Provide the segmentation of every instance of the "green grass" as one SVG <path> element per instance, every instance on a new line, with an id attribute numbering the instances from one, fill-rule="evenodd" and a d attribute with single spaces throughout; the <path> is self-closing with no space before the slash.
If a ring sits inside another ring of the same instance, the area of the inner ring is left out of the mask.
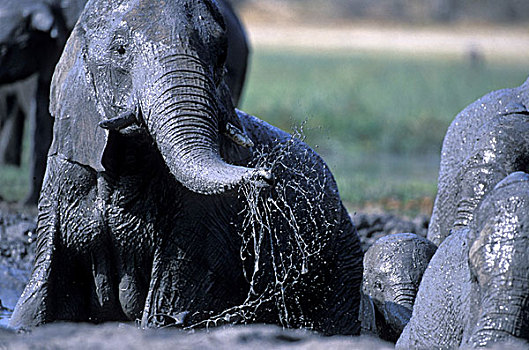
<path id="1" fill-rule="evenodd" d="M 19 167 L 10 165 L 0 164 L 0 199 L 12 202 L 21 201 L 26 195 L 29 188 L 29 160 L 30 156 L 29 151 L 29 123 L 26 123 L 24 131 L 24 147 L 21 159 L 21 166 Z"/>
<path id="2" fill-rule="evenodd" d="M 435 196 L 440 150 L 446 129 L 457 113 L 467 105 L 486 93 L 496 89 L 518 86 L 525 80 L 529 72 L 529 66 L 487 63 L 473 68 L 467 60 L 426 58 L 394 57 L 382 55 L 332 53 L 277 52 L 272 50 L 255 51 L 242 109 L 288 131 L 304 123 L 305 140 L 323 155 L 336 176 L 342 197 L 347 202 L 358 204 L 390 198 L 405 202 Z"/>
<path id="3" fill-rule="evenodd" d="M 302 125 L 306 141 L 320 153 L 328 163 L 336 176 L 343 199 L 355 205 L 392 199 L 405 203 L 435 195 L 440 149 L 443 137 L 450 122 L 461 109 L 479 97 L 492 90 L 520 85 L 529 74 L 529 65 L 487 63 L 478 67 L 470 67 L 469 61 L 418 57 L 400 57 L 388 54 L 372 55 L 368 54 L 284 52 L 255 49 L 253 55 L 242 108 L 287 131 Z M 27 154 L 23 169 L 1 166 L 0 171 L 0 196 L 12 201 L 23 198 L 27 184 Z"/>

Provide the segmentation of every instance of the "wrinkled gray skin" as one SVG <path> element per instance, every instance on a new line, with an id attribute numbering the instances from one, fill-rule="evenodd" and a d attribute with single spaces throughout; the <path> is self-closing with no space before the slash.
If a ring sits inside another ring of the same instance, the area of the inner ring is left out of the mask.
<path id="1" fill-rule="evenodd" d="M 362 312 L 363 316 L 362 329 L 369 319 L 375 321 L 370 330 L 385 340 L 396 342 L 401 333 L 411 317 L 414 302 L 423 274 L 436 250 L 436 246 L 424 238 L 411 233 L 400 233 L 386 236 L 379 239 L 369 248 L 364 257 L 364 263 Z"/>
<path id="2" fill-rule="evenodd" d="M 48 150 L 52 140 L 53 120 L 48 112 L 51 77 L 56 64 L 63 49 L 65 42 L 85 5 L 86 0 L 3 0 L 0 4 L 0 124 L 2 140 L 0 144 L 0 163 L 19 165 L 20 161 L 24 120 L 27 114 L 30 118 L 30 127 L 32 143 L 30 166 L 30 189 L 24 203 L 29 204 L 36 204 L 44 175 Z M 230 4 L 222 0 L 218 4 L 226 20 L 229 44 L 226 67 L 227 71 L 226 80 L 231 91 L 234 104 L 238 104 L 245 78 L 249 48 L 244 30 Z M 20 89 L 11 85 L 34 74 L 38 75 L 36 92 Z M 28 108 L 27 95 L 35 93 L 35 110 Z"/>
<path id="3" fill-rule="evenodd" d="M 54 137 L 39 205 L 37 256 L 31 278 L 10 320 L 13 327 L 30 327 L 57 320 L 100 322 L 122 320 L 140 320 L 143 327 L 175 325 L 191 327 L 217 315 L 230 322 L 258 322 L 277 323 L 289 327 L 307 327 L 328 334 L 358 334 L 358 310 L 363 258 L 357 233 L 342 205 L 332 175 L 323 161 L 304 143 L 254 117 L 235 110 L 223 78 L 226 53 L 225 24 L 215 2 L 200 0 L 153 1 L 149 0 L 110 1 L 90 0 L 71 36 L 55 72 L 52 86 L 51 111 L 55 118 Z M 243 188 L 262 192 L 255 207 L 242 193 Z M 252 304 L 251 313 L 222 313 L 243 304 Z M 263 215 L 250 220 L 252 209 Z M 258 165 L 262 154 L 269 162 Z M 265 227 L 254 235 L 254 227 Z M 316 243 L 318 250 L 308 249 Z"/>
<path id="4" fill-rule="evenodd" d="M 451 229 L 458 230 L 467 227 L 474 217 L 474 210 L 485 194 L 510 173 L 517 171 L 527 171 L 529 164 L 529 125 L 527 121 L 529 116 L 529 82 L 526 81 L 521 87 L 496 91 L 486 95 L 463 110 L 454 120 L 448 130 L 443 143 L 437 194 L 427 238 L 438 246 L 449 235 Z"/>
<path id="5" fill-rule="evenodd" d="M 429 348 L 483 347 L 501 343 L 522 343 L 522 339 L 529 339 L 529 214 L 529 175 L 520 172 L 509 175 L 486 194 L 474 214 L 474 218 L 468 227 L 453 232 L 439 247 L 424 275 L 418 292 L 411 319 L 397 343 L 397 348 L 407 349 L 412 348 L 424 349 Z"/>

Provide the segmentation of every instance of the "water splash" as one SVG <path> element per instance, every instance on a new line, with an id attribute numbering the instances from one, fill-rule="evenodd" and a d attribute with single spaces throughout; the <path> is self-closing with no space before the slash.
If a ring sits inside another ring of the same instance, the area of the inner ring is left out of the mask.
<path id="1" fill-rule="evenodd" d="M 244 217 L 242 227 L 235 227 L 241 238 L 240 255 L 244 268 L 243 274 L 250 285 L 246 299 L 242 304 L 228 309 L 203 321 L 194 324 L 189 328 L 214 326 L 225 323 L 271 322 L 270 318 L 263 320 L 263 313 L 275 314 L 274 318 L 284 327 L 296 327 L 313 328 L 313 323 L 305 314 L 306 307 L 302 306 L 307 293 L 315 295 L 325 288 L 320 271 L 326 246 L 337 225 L 335 212 L 329 215 L 329 195 L 334 195 L 334 181 L 324 163 L 309 149 L 302 147 L 303 132 L 302 127 L 289 139 L 277 144 L 273 148 L 264 146 L 254 150 L 254 160 L 251 167 L 270 169 L 276 178 L 274 186 L 264 188 L 247 184 L 240 189 L 239 199 L 245 203 L 243 211 L 238 214 Z"/>

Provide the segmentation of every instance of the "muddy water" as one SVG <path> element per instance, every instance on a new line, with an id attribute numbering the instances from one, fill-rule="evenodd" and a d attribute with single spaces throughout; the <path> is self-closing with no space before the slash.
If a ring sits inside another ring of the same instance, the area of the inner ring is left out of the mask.
<path id="1" fill-rule="evenodd" d="M 33 241 L 36 224 L 35 213 L 24 210 L 6 208 L 3 203 L 0 207 L 0 318 L 0 326 L 7 326 L 8 320 L 29 278 L 34 254 L 34 246 Z"/>
<path id="2" fill-rule="evenodd" d="M 9 266 L 0 266 L 0 299 L 3 306 L 0 306 L 0 326 L 7 327 L 8 321 L 15 306 L 17 301 L 20 296 L 29 277 L 29 270 L 23 270 Z"/>

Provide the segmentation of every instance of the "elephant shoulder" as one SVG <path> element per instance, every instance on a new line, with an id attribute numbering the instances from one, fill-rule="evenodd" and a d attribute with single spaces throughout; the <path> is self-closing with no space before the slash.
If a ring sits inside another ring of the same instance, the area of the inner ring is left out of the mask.
<path id="1" fill-rule="evenodd" d="M 254 142 L 255 144 L 266 145 L 270 145 L 274 143 L 281 142 L 291 139 L 291 135 L 284 131 L 254 116 L 240 110 L 236 110 L 242 125 L 246 132 Z"/>
<path id="2" fill-rule="evenodd" d="M 471 131 L 478 129 L 483 125 L 490 122 L 490 121 L 503 115 L 518 113 L 525 113 L 529 104 L 529 81 L 519 87 L 504 89 L 493 91 L 483 96 L 463 109 L 455 118 L 448 131 L 447 136 L 452 132 L 461 133 L 465 130 Z"/>
<path id="3" fill-rule="evenodd" d="M 328 175 L 332 176 L 328 167 L 322 158 L 307 144 L 298 138 L 254 116 L 238 110 L 237 112 L 245 131 L 255 144 L 257 148 L 262 147 L 268 150 L 276 150 L 276 152 L 282 152 L 283 159 L 287 159 L 290 165 L 311 166 L 320 168 L 322 174 Z"/>
<path id="4" fill-rule="evenodd" d="M 527 82 L 519 87 L 499 90 L 490 92 L 469 105 L 456 116 L 448 128 L 443 144 L 440 174 L 443 174 L 456 168 L 465 159 L 469 156 L 473 150 L 477 141 L 493 127 L 497 123 L 499 119 L 507 115 L 519 113 L 526 114 L 529 103 L 529 83 Z"/>
<path id="5" fill-rule="evenodd" d="M 470 132 L 486 122 L 492 117 L 494 116 L 494 109 L 497 109 L 497 106 L 503 99 L 508 98 L 509 94 L 505 91 L 494 91 L 484 96 L 470 104 L 457 114 L 450 126 L 447 133 L 447 137 L 453 134 L 458 135 L 465 132 Z"/>

